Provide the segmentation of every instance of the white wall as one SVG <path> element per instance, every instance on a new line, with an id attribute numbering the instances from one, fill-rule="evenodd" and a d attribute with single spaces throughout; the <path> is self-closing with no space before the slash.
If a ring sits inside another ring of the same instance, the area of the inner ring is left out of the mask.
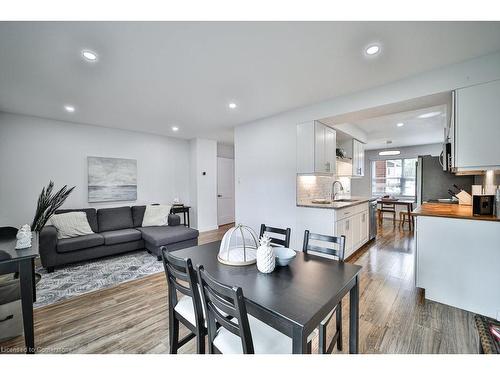
<path id="1" fill-rule="evenodd" d="M 247 224 L 257 230 L 260 223 L 292 228 L 292 245 L 300 247 L 302 234 L 295 231 L 296 215 L 295 199 L 296 189 L 295 183 L 296 167 L 296 124 L 310 120 L 319 119 L 447 91 L 461 87 L 484 82 L 500 78 L 500 52 L 491 55 L 442 68 L 362 92 L 344 96 L 239 126 L 235 130 L 236 211 L 236 222 Z"/>
<path id="2" fill-rule="evenodd" d="M 192 165 L 191 178 L 192 212 L 191 216 L 193 220 L 191 225 L 201 231 L 206 231 L 218 229 L 217 219 L 217 142 L 213 140 L 203 139 L 192 139 L 190 144 L 191 150 L 191 167 Z"/>
<path id="3" fill-rule="evenodd" d="M 170 203 L 176 197 L 189 204 L 189 141 L 148 134 L 51 120 L 33 117 L 0 113 L 0 225 L 19 225 L 31 222 L 34 212 L 38 195 L 43 187 L 52 179 L 58 189 L 66 184 L 76 188 L 63 206 L 72 208 L 87 207 L 104 207 L 154 203 Z M 138 168 L 138 181 L 137 202 L 87 203 L 87 156 L 97 156 L 136 159 Z"/>
<path id="4" fill-rule="evenodd" d="M 393 147 L 390 149 L 396 149 L 401 151 L 401 154 L 396 156 L 381 156 L 377 154 L 382 150 L 370 150 L 365 152 L 365 175 L 361 178 L 351 178 L 351 195 L 367 196 L 371 196 L 371 186 L 370 182 L 371 178 L 371 161 L 378 160 L 385 160 L 399 158 L 415 158 L 421 155 L 426 155 L 439 156 L 442 150 L 442 144 L 437 144 L 422 145 L 405 147 Z"/>

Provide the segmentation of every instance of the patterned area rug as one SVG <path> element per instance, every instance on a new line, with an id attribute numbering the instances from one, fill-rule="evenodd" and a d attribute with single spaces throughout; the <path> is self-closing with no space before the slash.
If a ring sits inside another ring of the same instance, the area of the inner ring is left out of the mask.
<path id="1" fill-rule="evenodd" d="M 52 273 L 47 273 L 45 269 L 40 268 L 35 271 L 39 273 L 43 276 L 37 286 L 37 300 L 33 307 L 41 307 L 68 299 L 83 294 L 105 288 L 160 272 L 163 272 L 163 263 L 155 259 L 157 258 L 142 250 L 125 254 L 71 265 L 65 268 L 58 268 Z"/>

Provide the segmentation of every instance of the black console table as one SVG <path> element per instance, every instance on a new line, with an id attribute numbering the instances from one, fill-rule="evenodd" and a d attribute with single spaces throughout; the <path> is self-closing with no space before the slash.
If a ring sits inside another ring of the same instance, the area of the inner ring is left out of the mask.
<path id="1" fill-rule="evenodd" d="M 171 209 L 171 213 L 174 214 L 182 213 L 183 215 L 183 222 L 184 226 L 190 227 L 190 216 L 189 211 L 191 207 L 189 206 L 173 206 Z"/>
<path id="2" fill-rule="evenodd" d="M 33 231 L 32 246 L 28 248 L 19 250 L 15 250 L 16 241 L 16 237 L 0 237 L 0 265 L 13 265 L 18 267 L 20 283 L 22 311 L 26 351 L 27 354 L 35 354 L 34 331 L 33 311 L 34 289 L 34 281 L 33 277 L 34 261 L 39 255 L 39 250 L 38 246 L 39 242 L 38 234 Z"/>

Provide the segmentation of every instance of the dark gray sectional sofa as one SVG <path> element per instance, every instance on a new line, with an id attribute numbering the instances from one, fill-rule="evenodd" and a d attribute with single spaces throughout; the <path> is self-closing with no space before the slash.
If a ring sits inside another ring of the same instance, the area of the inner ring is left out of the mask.
<path id="1" fill-rule="evenodd" d="M 93 234 L 58 240 L 56 227 L 50 226 L 45 226 L 40 233 L 39 242 L 40 257 L 42 265 L 50 273 L 57 266 L 93 259 L 140 249 L 144 249 L 161 260 L 161 254 L 160 247 L 165 246 L 170 250 L 176 250 L 187 247 L 198 245 L 198 231 L 180 224 L 180 216 L 170 214 L 168 218 L 169 226 L 142 227 L 142 223 L 146 206 L 125 207 L 94 209 L 94 208 L 62 210 L 55 212 L 60 213 L 76 211 L 85 212 Z"/>

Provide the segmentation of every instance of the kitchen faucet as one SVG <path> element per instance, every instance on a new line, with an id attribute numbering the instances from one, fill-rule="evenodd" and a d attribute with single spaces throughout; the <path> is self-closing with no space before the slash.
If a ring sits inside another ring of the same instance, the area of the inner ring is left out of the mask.
<path id="1" fill-rule="evenodd" d="M 332 201 L 334 201 L 336 197 L 336 196 L 340 191 L 344 191 L 344 189 L 342 184 L 339 180 L 335 180 L 332 184 L 332 188 L 331 197 Z M 340 190 L 337 192 L 335 192 L 335 185 L 337 182 L 340 186 Z"/>

